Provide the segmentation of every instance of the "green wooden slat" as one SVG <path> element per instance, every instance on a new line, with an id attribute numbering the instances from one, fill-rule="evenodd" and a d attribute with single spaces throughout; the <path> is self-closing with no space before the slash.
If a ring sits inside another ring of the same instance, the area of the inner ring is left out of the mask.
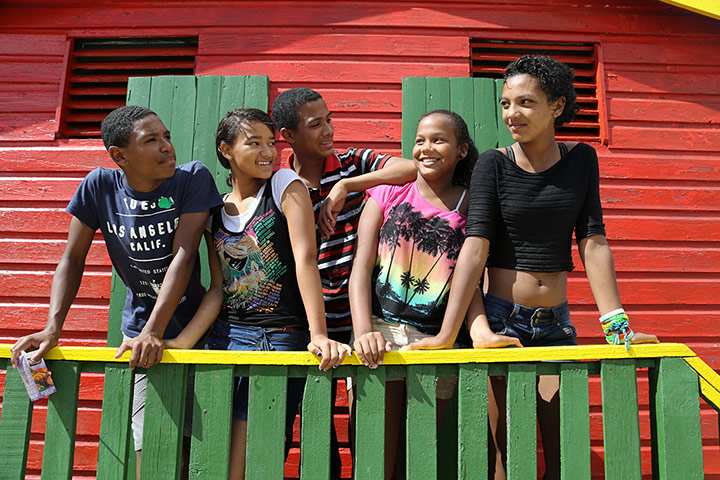
<path id="1" fill-rule="evenodd" d="M 488 403 L 488 366 L 481 364 L 459 365 L 459 376 L 457 392 L 458 400 L 458 478 L 486 478 L 488 474 L 488 436 L 481 433 L 488 431 L 487 407 Z"/>
<path id="2" fill-rule="evenodd" d="M 472 127 L 475 123 L 474 106 L 474 78 L 468 78 L 454 77 L 449 79 L 450 83 L 450 98 L 449 109 L 462 117 L 468 126 L 472 135 L 473 132 Z"/>
<path id="3" fill-rule="evenodd" d="M 221 77 L 221 88 L 220 92 L 221 96 L 219 106 L 220 119 L 228 112 L 228 111 L 245 106 L 245 99 L 246 77 L 242 76 L 232 76 L 230 77 Z"/>
<path id="4" fill-rule="evenodd" d="M 220 111 L 222 77 L 216 76 L 199 76 L 197 80 L 197 95 L 195 117 L 195 125 L 193 151 L 193 159 L 204 163 L 213 175 L 218 189 L 222 193 L 230 190 L 226 182 L 226 178 L 228 171 L 221 167 L 217 159 L 215 144 L 215 134 L 219 121 L 225 113 Z"/>
<path id="5" fill-rule="evenodd" d="M 0 450 L 2 458 L 0 462 L 0 480 L 11 480 L 24 478 L 25 474 L 29 444 L 33 407 L 18 371 L 14 368 L 8 368 L 6 375 L 0 423 Z"/>
<path id="6" fill-rule="evenodd" d="M 436 381 L 434 365 L 411 365 L 407 367 L 408 371 L 406 383 L 407 393 L 406 442 L 406 470 L 408 479 L 414 479 L 437 478 L 437 472 L 436 399 Z"/>
<path id="7" fill-rule="evenodd" d="M 188 364 L 158 364 L 148 370 L 148 376 L 143 433 L 143 451 L 141 465 L 141 478 L 176 480 L 180 478 L 180 464 L 184 423 L 188 369 Z"/>
<path id="8" fill-rule="evenodd" d="M 508 369 L 507 392 L 507 476 L 508 480 L 523 480 L 537 477 L 537 459 L 536 451 L 537 445 L 536 400 L 536 375 L 535 366 L 531 364 L 509 364 Z"/>
<path id="9" fill-rule="evenodd" d="M 112 271 L 111 290 L 109 304 L 109 310 L 107 336 L 107 347 L 119 347 L 123 340 L 123 335 L 121 329 L 122 317 L 122 313 L 126 300 L 127 290 L 125 285 L 113 266 Z"/>
<path id="10" fill-rule="evenodd" d="M 268 94 L 269 86 L 269 77 L 264 75 L 247 76 L 245 91 L 245 107 L 253 108 L 257 108 L 266 112 L 268 111 L 268 106 L 269 98 Z"/>
<path id="11" fill-rule="evenodd" d="M 662 480 L 679 479 L 704 479 L 699 397 L 698 392 L 698 376 L 682 358 L 660 358 L 655 395 L 651 400 L 655 405 L 655 418 L 657 429 L 657 454 L 658 478 Z"/>
<path id="12" fill-rule="evenodd" d="M 128 85 L 126 99 L 126 105 L 137 105 L 147 107 L 149 108 L 151 83 L 150 77 L 132 77 L 128 79 Z"/>
<path id="13" fill-rule="evenodd" d="M 423 77 L 410 77 L 403 78 L 402 85 L 402 152 L 403 158 L 412 158 L 412 153 L 418 122 L 422 115 L 427 111 L 426 102 L 426 79 Z"/>
<path id="14" fill-rule="evenodd" d="M 174 76 L 157 76 L 151 78 L 150 97 L 149 108 L 154 111 L 163 122 L 166 127 L 172 133 L 172 129 L 174 109 L 173 110 Z"/>
<path id="15" fill-rule="evenodd" d="M 635 366 L 633 360 L 602 360 L 601 365 L 601 370 L 603 421 L 603 434 L 605 454 L 605 475 L 607 479 L 620 478 L 641 478 L 640 438 L 636 375 Z"/>
<path id="16" fill-rule="evenodd" d="M 189 471 L 191 479 L 205 479 L 210 480 L 228 477 L 232 417 L 232 408 L 234 385 L 233 365 L 196 365 L 195 370 L 195 383 L 192 433 Z"/>
<path id="17" fill-rule="evenodd" d="M 193 131 L 195 123 L 196 80 L 194 76 L 184 75 L 171 77 L 173 81 L 172 84 L 173 91 L 172 102 L 172 121 L 170 125 L 166 125 L 171 132 L 172 140 L 176 153 L 176 160 L 178 165 L 187 163 L 192 160 L 194 136 L 188 133 Z"/>
<path id="18" fill-rule="evenodd" d="M 284 476 L 284 447 L 287 389 L 287 367 L 281 366 L 252 366 L 250 370 L 249 397 L 247 432 L 246 479 L 282 480 Z"/>
<path id="19" fill-rule="evenodd" d="M 456 391 L 448 402 L 443 415 L 440 421 L 437 437 L 437 456 L 438 480 L 453 480 L 458 478 L 458 396 Z M 440 376 L 441 368 L 449 365 L 438 365 L 435 372 Z M 454 372 L 457 376 L 457 366 L 454 366 L 456 371 Z"/>
<path id="20" fill-rule="evenodd" d="M 475 78 L 473 85 L 473 98 L 474 120 L 474 124 L 468 124 L 469 129 L 478 150 L 481 154 L 485 150 L 497 147 L 498 143 L 498 129 L 505 127 L 502 125 L 498 126 L 495 106 L 498 102 L 498 98 L 495 94 L 495 85 L 494 80 L 485 78 Z"/>
<path id="21" fill-rule="evenodd" d="M 384 461 L 385 453 L 384 446 L 385 424 L 385 386 L 386 370 L 384 366 L 373 370 L 360 366 L 357 370 L 356 407 L 356 427 L 354 471 L 356 480 L 374 480 L 384 478 Z"/>
<path id="22" fill-rule="evenodd" d="M 434 78 L 431 77 L 426 79 L 426 98 L 425 113 L 437 109 L 450 109 L 450 79 L 442 77 Z"/>
<path id="23" fill-rule="evenodd" d="M 78 397 L 80 377 L 80 366 L 78 362 L 55 361 L 49 361 L 48 366 L 51 372 L 57 391 L 49 397 L 44 442 L 45 447 L 43 451 L 42 472 L 41 478 L 51 480 L 72 478 L 76 428 Z"/>
<path id="24" fill-rule="evenodd" d="M 306 385 L 302 403 L 301 454 L 301 479 L 306 480 L 313 479 L 324 480 L 330 478 L 330 429 L 332 418 L 331 398 L 332 376 L 331 372 L 323 372 L 314 367 L 308 367 Z"/>
<path id="25" fill-rule="evenodd" d="M 134 448 L 129 447 L 133 443 L 130 422 L 133 392 L 133 374 L 125 364 L 108 364 L 105 369 L 105 375 L 103 392 L 102 415 L 98 454 L 97 478 L 112 480 L 124 480 L 130 467 L 125 462 L 129 449 L 134 457 Z"/>
<path id="26" fill-rule="evenodd" d="M 500 96 L 501 98 L 504 82 L 503 78 L 495 80 L 496 100 L 496 113 L 498 129 L 498 146 L 501 147 L 512 145 L 514 142 L 510 133 L 502 118 L 502 107 L 499 102 Z"/>
<path id="27" fill-rule="evenodd" d="M 561 453 L 561 476 L 562 480 L 591 479 L 590 452 L 589 396 L 587 366 L 580 364 L 561 364 L 560 383 L 560 423 L 561 441 L 560 445 Z"/>

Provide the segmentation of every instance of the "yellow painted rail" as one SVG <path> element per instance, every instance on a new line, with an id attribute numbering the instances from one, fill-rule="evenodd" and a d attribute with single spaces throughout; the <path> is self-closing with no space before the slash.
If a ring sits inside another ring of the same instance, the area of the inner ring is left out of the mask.
<path id="1" fill-rule="evenodd" d="M 249 376 L 251 397 L 248 415 L 247 478 L 284 479 L 284 415 L 289 378 L 305 379 L 300 446 L 300 479 L 329 479 L 329 424 L 333 421 L 331 399 L 332 377 L 354 376 L 356 383 L 355 480 L 383 478 L 385 378 L 403 377 L 407 394 L 406 413 L 407 429 L 405 443 L 407 479 L 486 478 L 489 466 L 487 435 L 488 424 L 489 376 L 505 376 L 507 388 L 507 465 L 509 478 L 537 478 L 536 393 L 537 375 L 558 374 L 560 381 L 561 468 L 565 478 L 589 479 L 599 473 L 591 468 L 589 379 L 593 376 L 601 380 L 604 478 L 639 478 L 648 473 L 642 463 L 637 370 L 647 371 L 649 413 L 653 478 L 702 479 L 703 457 L 699 396 L 720 410 L 720 376 L 684 344 L 635 345 L 628 348 L 607 345 L 547 348 L 466 349 L 390 352 L 381 367 L 373 370 L 363 367 L 353 355 L 336 370 L 322 372 L 317 369 L 318 359 L 308 352 L 241 352 L 167 349 L 160 364 L 148 369 L 148 388 L 141 473 L 144 478 L 175 480 L 180 472 L 187 388 L 193 397 L 190 478 L 227 478 L 234 376 Z M 80 373 L 103 372 L 105 380 L 96 478 L 126 480 L 134 475 L 130 419 L 134 374 L 126 366 L 129 353 L 115 360 L 115 348 L 57 347 L 45 355 L 59 391 L 49 398 L 45 431 L 45 450 L 42 457 L 43 477 L 72 479 Z M 0 423 L 0 480 L 25 478 L 33 410 L 17 373 L 9 364 L 10 345 L 0 345 L 0 369 L 7 369 Z M 436 377 L 457 377 L 456 402 L 443 419 L 443 428 L 437 431 Z"/>

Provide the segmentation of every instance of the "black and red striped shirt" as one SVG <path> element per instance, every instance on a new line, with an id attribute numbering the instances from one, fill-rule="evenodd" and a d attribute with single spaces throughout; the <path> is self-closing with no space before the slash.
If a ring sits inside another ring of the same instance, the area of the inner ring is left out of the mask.
<path id="1" fill-rule="evenodd" d="M 318 264 L 322 285 L 328 330 L 329 334 L 352 331 L 352 323 L 349 304 L 348 287 L 360 214 L 365 201 L 365 192 L 351 192 L 346 198 L 344 206 L 338 216 L 333 234 L 329 237 L 318 242 Z M 309 188 L 316 221 L 323 201 L 336 183 L 345 178 L 354 177 L 381 169 L 391 156 L 368 149 L 349 148 L 346 152 L 327 157 L 324 162 L 323 172 L 319 188 Z M 293 165 L 292 154 L 287 163 Z"/>

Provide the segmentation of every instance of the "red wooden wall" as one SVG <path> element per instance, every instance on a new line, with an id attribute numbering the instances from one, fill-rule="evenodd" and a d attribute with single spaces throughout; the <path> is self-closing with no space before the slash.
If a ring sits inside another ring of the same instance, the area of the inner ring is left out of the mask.
<path id="1" fill-rule="evenodd" d="M 596 146 L 600 158 L 601 184 L 608 234 L 614 252 L 622 298 L 636 329 L 656 333 L 664 341 L 685 342 L 715 368 L 720 368 L 717 319 L 720 314 L 720 36 L 720 22 L 651 0 L 519 0 L 459 0 L 441 3 L 426 1 L 356 1 L 190 2 L 132 2 L 96 0 L 90 9 L 85 2 L 36 0 L 0 5 L 0 343 L 7 343 L 44 325 L 52 273 L 64 247 L 70 216 L 62 211 L 81 178 L 96 166 L 112 166 L 99 140 L 55 140 L 69 37 L 199 36 L 196 74 L 262 74 L 270 77 L 270 103 L 282 90 L 305 85 L 321 92 L 334 114 L 337 149 L 357 144 L 399 155 L 401 130 L 401 78 L 411 76 L 469 76 L 469 38 L 598 43 L 600 59 L 598 82 L 604 143 Z M 63 343 L 104 346 L 110 282 L 109 261 L 99 236 L 89 255 L 84 281 L 67 321 Z M 80 477 L 93 475 L 103 379 L 83 376 L 75 472 Z M 571 275 L 570 300 L 581 343 L 600 343 L 602 339 L 590 291 L 581 267 Z M 703 422 L 707 478 L 720 478 L 717 417 L 703 404 Z M 41 409 L 34 421 L 29 473 L 40 467 L 43 415 Z M 592 408 L 593 445 L 601 452 L 600 408 Z M 649 435 L 647 412 L 641 418 L 643 435 Z M 591 386 L 598 398 L 599 385 Z M 285 159 L 288 145 L 281 145 Z"/>

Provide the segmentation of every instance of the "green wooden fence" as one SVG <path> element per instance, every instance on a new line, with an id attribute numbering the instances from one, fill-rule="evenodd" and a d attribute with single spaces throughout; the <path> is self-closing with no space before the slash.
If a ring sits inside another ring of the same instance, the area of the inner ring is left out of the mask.
<path id="1" fill-rule="evenodd" d="M 638 370 L 648 370 L 652 437 L 652 472 L 655 479 L 703 479 L 699 397 L 714 401 L 719 398 L 720 378 L 683 344 L 637 345 L 628 350 L 612 346 L 399 352 L 389 353 L 382 367 L 370 371 L 351 358 L 334 371 L 320 372 L 315 358 L 307 352 L 166 351 L 162 363 L 150 368 L 141 471 L 144 478 L 179 479 L 186 378 L 194 375 L 190 478 L 225 479 L 228 465 L 233 375 L 250 376 L 247 460 L 247 479 L 282 479 L 284 475 L 284 418 L 287 377 L 307 377 L 302 412 L 301 479 L 329 479 L 329 432 L 331 417 L 331 376 L 357 378 L 357 414 L 355 479 L 375 479 L 383 477 L 384 398 L 386 377 L 405 377 L 407 384 L 406 470 L 408 479 L 449 478 L 485 478 L 488 467 L 487 423 L 488 375 L 507 376 L 508 439 L 508 479 L 537 479 L 535 391 L 536 374 L 559 374 L 562 437 L 561 454 L 563 478 L 590 479 L 589 378 L 601 377 L 605 477 L 615 479 L 642 477 L 636 377 Z M 53 349 L 46 357 L 58 390 L 49 400 L 41 478 L 71 479 L 80 372 L 105 372 L 105 383 L 97 472 L 100 479 L 125 479 L 128 474 L 127 451 L 131 448 L 130 413 L 133 374 L 124 362 L 113 359 L 114 348 L 65 347 Z M 16 371 L 8 367 L 9 345 L 0 345 L 0 370 L 7 369 L 0 425 L 0 480 L 24 478 L 33 408 Z M 436 431 L 435 376 L 458 376 L 457 455 L 439 456 Z"/>

